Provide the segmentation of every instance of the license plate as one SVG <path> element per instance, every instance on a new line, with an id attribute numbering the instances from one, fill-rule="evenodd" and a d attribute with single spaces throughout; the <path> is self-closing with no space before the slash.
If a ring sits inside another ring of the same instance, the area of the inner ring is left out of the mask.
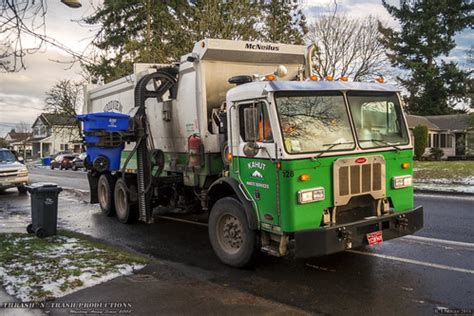
<path id="1" fill-rule="evenodd" d="M 379 244 L 383 242 L 382 231 L 380 231 L 382 230 L 370 233 L 369 233 L 366 235 L 367 239 L 369 245 L 372 246 Z"/>

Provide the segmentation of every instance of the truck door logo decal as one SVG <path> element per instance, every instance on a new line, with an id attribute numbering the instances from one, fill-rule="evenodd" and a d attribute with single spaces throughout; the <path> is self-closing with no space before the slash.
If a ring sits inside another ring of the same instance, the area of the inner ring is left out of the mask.
<path id="1" fill-rule="evenodd" d="M 115 112 L 122 113 L 123 106 L 122 105 L 118 100 L 112 100 L 105 104 L 104 108 L 104 112 Z"/>
<path id="2" fill-rule="evenodd" d="M 251 175 L 252 177 L 262 179 L 264 178 L 262 174 L 257 170 L 255 170 Z"/>

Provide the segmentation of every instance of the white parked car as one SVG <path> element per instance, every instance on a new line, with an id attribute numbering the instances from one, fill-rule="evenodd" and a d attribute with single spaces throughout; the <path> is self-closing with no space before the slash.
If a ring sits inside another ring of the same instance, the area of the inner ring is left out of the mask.
<path id="1" fill-rule="evenodd" d="M 28 184 L 29 178 L 28 174 L 28 170 L 24 164 L 20 163 L 16 156 L 9 150 L 7 149 L 0 148 L 0 191 L 13 187 L 17 187 L 18 191 L 23 194 L 26 193 L 25 185 Z"/>

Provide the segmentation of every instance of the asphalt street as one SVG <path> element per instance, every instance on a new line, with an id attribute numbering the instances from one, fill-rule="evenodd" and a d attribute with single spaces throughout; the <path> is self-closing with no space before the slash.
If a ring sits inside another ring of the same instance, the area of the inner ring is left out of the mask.
<path id="1" fill-rule="evenodd" d="M 59 208 L 59 225 L 65 228 L 78 231 L 100 239 L 144 253 L 173 264 L 181 270 L 208 281 L 255 295 L 275 302 L 289 305 L 317 314 L 333 314 L 404 315 L 419 314 L 432 315 L 437 308 L 463 309 L 474 310 L 474 234 L 472 228 L 474 221 L 474 197 L 438 195 L 416 195 L 415 204 L 425 206 L 425 228 L 416 235 L 386 242 L 376 247 L 348 251 L 334 255 L 306 260 L 297 260 L 292 257 L 276 258 L 261 254 L 253 268 L 241 270 L 230 268 L 220 263 L 213 253 L 208 240 L 206 224 L 202 223 L 191 223 L 182 218 L 169 219 L 156 215 L 154 224 L 122 225 L 114 218 L 103 216 L 97 206 L 86 204 L 86 194 L 67 191 L 61 194 Z M 20 196 L 15 190 L 8 190 L 4 195 L 0 195 L 0 218 L 4 225 L 24 225 L 28 221 L 29 207 L 29 196 Z M 87 182 L 83 172 L 36 169 L 31 169 L 32 181 L 55 182 L 63 186 L 87 190 Z"/>

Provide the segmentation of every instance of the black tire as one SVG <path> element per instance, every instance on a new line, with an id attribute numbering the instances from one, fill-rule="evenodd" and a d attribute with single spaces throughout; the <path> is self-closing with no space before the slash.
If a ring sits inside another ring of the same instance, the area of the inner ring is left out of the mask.
<path id="1" fill-rule="evenodd" d="M 64 168 L 62 165 L 62 163 L 59 168 L 61 170 L 65 169 Z"/>
<path id="2" fill-rule="evenodd" d="M 241 268 L 252 264 L 259 249 L 259 242 L 257 232 L 249 228 L 247 219 L 240 202 L 234 198 L 230 197 L 226 197 L 217 201 L 212 208 L 209 218 L 209 224 L 208 229 L 210 241 L 215 253 L 223 263 L 233 267 Z"/>
<path id="3" fill-rule="evenodd" d="M 50 169 L 53 170 L 54 170 L 54 165 L 52 164 L 50 164 Z"/>
<path id="4" fill-rule="evenodd" d="M 112 216 L 115 214 L 114 199 L 115 179 L 112 175 L 108 174 L 103 174 L 99 177 L 97 189 L 97 194 L 99 202 L 100 207 L 103 213 L 107 216 Z"/>
<path id="5" fill-rule="evenodd" d="M 123 179 L 118 179 L 115 185 L 114 196 L 114 200 L 117 219 L 122 223 L 127 224 L 135 222 L 138 218 L 138 212 L 137 205 L 131 202 L 130 194 L 126 184 Z"/>
<path id="6" fill-rule="evenodd" d="M 26 194 L 27 192 L 27 190 L 25 186 L 23 185 L 21 185 L 17 187 L 17 189 L 20 195 L 21 194 Z"/>
<path id="7" fill-rule="evenodd" d="M 26 228 L 27 233 L 30 234 L 34 234 L 35 232 L 33 228 L 33 225 L 31 224 L 29 224 Z"/>
<path id="8" fill-rule="evenodd" d="M 73 165 L 72 168 L 73 171 L 77 171 L 78 170 L 77 166 Z"/>
<path id="9" fill-rule="evenodd" d="M 44 238 L 46 235 L 46 233 L 44 229 L 40 227 L 36 229 L 35 233 L 38 238 Z"/>

